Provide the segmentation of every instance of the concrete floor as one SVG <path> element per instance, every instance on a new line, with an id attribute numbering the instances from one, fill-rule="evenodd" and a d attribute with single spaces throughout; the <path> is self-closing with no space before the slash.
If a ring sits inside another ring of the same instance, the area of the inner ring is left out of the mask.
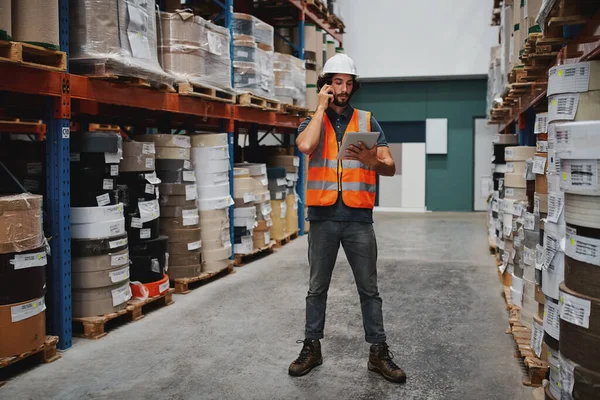
<path id="1" fill-rule="evenodd" d="M 531 390 L 522 386 L 519 364 L 513 356 L 512 338 L 505 334 L 507 319 L 493 260 L 487 250 L 485 216 L 481 214 L 423 214 L 407 215 L 378 214 L 376 220 L 380 254 L 379 277 L 387 333 L 397 361 L 407 372 L 408 382 L 404 385 L 392 384 L 366 369 L 368 345 L 364 342 L 359 302 L 350 268 L 341 250 L 330 291 L 326 331 L 323 343 L 324 364 L 303 378 L 290 378 L 286 370 L 301 348 L 294 341 L 303 338 L 304 302 L 307 286 L 306 238 L 295 240 L 273 255 L 239 269 L 233 274 L 200 288 L 185 296 L 175 296 L 175 305 L 152 312 L 143 320 L 120 327 L 99 341 L 77 340 L 58 362 L 40 366 L 11 380 L 0 392 L 0 399 L 324 399 L 420 399 L 503 400 L 530 399 Z"/>

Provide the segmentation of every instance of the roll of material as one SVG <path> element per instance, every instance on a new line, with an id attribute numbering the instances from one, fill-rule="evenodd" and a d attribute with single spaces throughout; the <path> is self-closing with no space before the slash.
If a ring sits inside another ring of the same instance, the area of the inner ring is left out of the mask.
<path id="1" fill-rule="evenodd" d="M 135 136 L 136 140 L 144 142 L 152 142 L 158 147 L 171 147 L 187 149 L 191 148 L 191 142 L 190 137 L 184 135 L 162 134 L 146 134 Z"/>
<path id="2" fill-rule="evenodd" d="M 235 167 L 234 169 L 233 176 L 234 174 L 234 179 L 239 178 L 250 178 L 250 172 L 249 168 L 243 167 L 237 166 L 239 167 Z"/>
<path id="3" fill-rule="evenodd" d="M 244 168 L 248 169 L 248 172 L 250 176 L 255 177 L 253 176 L 258 176 L 262 177 L 262 176 L 267 174 L 267 171 L 266 164 L 254 163 L 237 163 L 233 165 L 235 166 L 233 167 L 240 168 Z"/>
<path id="4" fill-rule="evenodd" d="M 158 146 L 156 148 L 156 159 L 173 159 L 186 160 L 190 160 L 190 149 L 188 148 L 164 147 Z"/>
<path id="5" fill-rule="evenodd" d="M 548 194 L 540 193 L 536 192 L 534 196 L 535 197 L 534 202 L 537 202 L 538 206 L 538 209 L 540 213 L 547 214 L 548 212 Z"/>
<path id="6" fill-rule="evenodd" d="M 580 122 L 559 123 L 555 124 L 555 136 L 554 149 L 558 157 L 562 159 L 597 159 L 600 152 L 600 135 L 597 134 L 600 129 L 600 121 L 582 121 Z"/>
<path id="7" fill-rule="evenodd" d="M 72 259 L 72 269 L 74 273 L 93 273 L 125 266 L 128 266 L 130 258 L 128 249 L 113 252 L 104 255 L 83 257 L 76 257 Z"/>
<path id="8" fill-rule="evenodd" d="M 229 186 L 230 188 L 229 182 L 226 182 L 213 185 L 206 185 L 198 186 L 198 195 L 200 200 L 212 199 L 219 198 L 223 198 L 229 196 Z"/>
<path id="9" fill-rule="evenodd" d="M 229 183 L 229 176 L 228 172 L 219 172 L 217 173 L 201 173 L 196 175 L 197 179 L 197 186 L 211 186 L 224 183 Z"/>
<path id="10" fill-rule="evenodd" d="M 74 188 L 71 192 L 71 207 L 94 207 L 116 205 L 123 200 L 117 186 L 114 190 L 105 190 L 96 188 L 96 190 L 92 189 L 86 190 L 88 189 L 80 187 Z"/>
<path id="11" fill-rule="evenodd" d="M 194 169 L 190 160 L 182 160 L 160 159 L 155 160 L 155 165 L 156 171 L 180 171 L 185 170 L 189 171 Z M 169 182 L 164 182 L 167 183 Z"/>
<path id="12" fill-rule="evenodd" d="M 21 0 L 12 2 L 12 36 L 15 41 L 21 41 L 35 44 L 48 45 L 55 49 L 59 49 L 60 45 L 59 40 L 59 11 L 58 2 L 51 1 L 45 2 L 41 2 L 34 0 Z"/>
<path id="13" fill-rule="evenodd" d="M 192 242 L 188 243 L 173 242 L 169 241 L 169 250 L 168 252 L 170 256 L 177 255 L 196 254 L 200 254 L 202 247 L 202 240 L 197 240 Z"/>
<path id="14" fill-rule="evenodd" d="M 155 157 L 145 156 L 141 156 L 137 157 L 125 157 L 121 160 L 120 167 L 121 171 L 128 172 L 153 172 L 155 169 Z"/>
<path id="15" fill-rule="evenodd" d="M 571 194 L 565 194 L 564 217 L 566 222 L 574 225 L 596 229 L 600 229 L 600 197 L 592 196 L 587 196 Z"/>
<path id="16" fill-rule="evenodd" d="M 120 203 L 112 206 L 94 207 L 71 207 L 71 224 L 86 224 L 122 218 L 124 217 L 123 212 L 123 204 Z"/>
<path id="17" fill-rule="evenodd" d="M 548 97 L 548 122 L 559 121 L 581 121 L 600 120 L 600 91 L 589 91 L 591 92 L 579 93 L 558 94 Z"/>
<path id="18" fill-rule="evenodd" d="M 524 176 L 525 173 L 526 163 L 525 161 L 510 161 L 512 162 L 507 162 L 505 165 L 505 169 L 504 173 L 518 174 L 522 176 Z M 503 172 L 498 170 L 498 166 L 496 166 L 496 172 Z"/>
<path id="19" fill-rule="evenodd" d="M 560 182 L 561 189 L 566 193 L 594 196 L 600 196 L 600 188 L 598 184 L 600 172 L 600 165 L 599 160 L 595 159 L 591 160 L 575 160 L 561 159 L 561 173 L 562 179 Z"/>
<path id="20" fill-rule="evenodd" d="M 79 290 L 72 290 L 72 303 L 73 317 L 79 318 L 104 315 L 124 309 L 132 295 L 128 279 L 126 281 L 107 287 Z"/>
<path id="21" fill-rule="evenodd" d="M 217 210 L 200 211 L 201 225 L 210 224 L 210 226 L 214 226 L 214 222 L 215 220 L 219 221 L 220 226 L 225 226 L 225 223 L 229 221 L 229 211 L 225 209 L 219 209 Z"/>
<path id="22" fill-rule="evenodd" d="M 554 257 L 548 269 L 544 270 L 542 274 L 542 289 L 545 295 L 554 299 L 559 299 L 559 288 L 560 284 L 564 279 L 564 253 L 558 251 Z"/>
<path id="23" fill-rule="evenodd" d="M 7 39 L 11 40 L 12 35 L 11 6 L 11 0 L 0 0 L 0 30 L 6 31 Z"/>
<path id="24" fill-rule="evenodd" d="M 568 376 L 568 381 L 572 383 L 572 387 L 568 385 L 563 384 L 563 390 L 569 394 L 569 398 L 587 400 L 594 400 L 598 398 L 600 383 L 600 372 L 590 370 L 574 363 L 563 356 L 561 361 L 561 374 Z"/>
<path id="25" fill-rule="evenodd" d="M 505 184 L 507 187 L 518 188 L 526 188 L 526 181 L 522 173 L 506 173 L 505 176 Z"/>
<path id="26" fill-rule="evenodd" d="M 229 196 L 226 197 L 213 199 L 204 199 L 198 200 L 198 206 L 201 211 L 205 211 L 223 209 L 227 208 L 234 204 L 233 199 Z"/>
<path id="27" fill-rule="evenodd" d="M 561 337 L 560 342 L 560 350 L 562 355 L 572 361 L 586 368 L 598 371 L 600 370 L 600 335 L 596 332 L 577 326 L 561 319 L 560 324 Z"/>
<path id="28" fill-rule="evenodd" d="M 545 194 L 547 198 L 548 191 L 548 186 L 547 175 L 544 175 L 536 174 L 535 185 L 535 191 L 540 194 Z"/>
<path id="29" fill-rule="evenodd" d="M 142 284 L 155 282 L 162 279 L 166 271 L 166 253 L 157 254 L 157 258 L 151 255 L 131 257 L 131 264 L 130 268 L 131 274 L 131 280 L 134 281 L 141 282 Z"/>
<path id="30" fill-rule="evenodd" d="M 195 253 L 183 254 L 170 254 L 169 258 L 169 262 L 170 266 L 176 266 L 197 265 L 201 265 L 202 258 L 200 253 L 194 252 Z"/>
<path id="31" fill-rule="evenodd" d="M 223 270 L 230 266 L 230 260 L 226 259 L 222 260 L 205 261 L 203 262 L 202 267 L 203 272 L 218 272 Z"/>
<path id="32" fill-rule="evenodd" d="M 204 250 L 202 253 L 203 258 L 206 262 L 210 262 L 214 261 L 223 260 L 229 259 L 231 255 L 231 247 L 225 247 L 220 249 L 214 250 Z"/>
<path id="33" fill-rule="evenodd" d="M 73 239 L 87 239 L 110 238 L 114 238 L 125 234 L 125 218 L 118 218 L 113 220 L 103 221 L 87 224 L 72 224 L 71 229 L 71 235 Z"/>
<path id="34" fill-rule="evenodd" d="M 596 265 L 580 261 L 567 256 L 565 258 L 565 284 L 569 289 L 587 296 L 596 298 L 600 298 L 600 268 Z"/>
<path id="35" fill-rule="evenodd" d="M 199 217 L 196 210 L 196 215 L 189 214 L 184 217 L 165 218 L 161 218 L 160 221 L 161 227 L 164 227 L 166 229 L 194 229 L 199 227 Z"/>
<path id="36" fill-rule="evenodd" d="M 186 244 L 196 242 L 201 240 L 201 228 L 181 229 L 161 227 L 161 233 L 169 237 L 169 242 L 174 243 L 184 243 Z"/>
<path id="37" fill-rule="evenodd" d="M 506 164 L 505 153 L 505 149 L 508 147 L 513 147 L 515 146 L 504 144 L 494 144 L 493 147 L 494 155 L 492 161 L 492 163 L 497 165 L 500 164 Z"/>
<path id="38" fill-rule="evenodd" d="M 177 207 L 196 207 L 196 200 L 187 200 L 185 195 L 181 196 L 173 195 L 174 196 L 166 195 L 161 195 L 159 198 L 159 202 L 160 206 Z"/>
<path id="39" fill-rule="evenodd" d="M 234 62 L 256 63 L 258 62 L 257 45 L 253 40 L 234 40 L 233 45 L 233 58 Z"/>
<path id="40" fill-rule="evenodd" d="M 518 143 L 518 135 L 514 134 L 498 134 L 494 139 L 494 143 L 496 144 L 517 145 Z"/>
<path id="41" fill-rule="evenodd" d="M 504 190 L 504 198 L 514 200 L 528 200 L 527 192 L 526 189 L 522 188 L 505 187 Z"/>
<path id="42" fill-rule="evenodd" d="M 193 206 L 166 206 L 161 208 L 161 217 L 168 218 L 177 218 L 185 216 L 190 216 L 199 215 L 199 211 L 197 207 Z"/>
<path id="43" fill-rule="evenodd" d="M 45 301 L 43 297 L 14 304 L 0 305 L 0 357 L 6 357 L 17 356 L 23 353 L 36 349 L 43 344 L 46 338 Z"/>
<path id="44" fill-rule="evenodd" d="M 170 196 L 184 196 L 187 201 L 196 200 L 198 195 L 198 190 L 196 184 L 181 184 L 163 183 L 159 185 L 159 190 L 161 195 Z"/>
<path id="45" fill-rule="evenodd" d="M 70 152 L 70 159 L 71 171 L 76 170 L 80 171 L 87 168 L 91 171 L 104 169 L 105 173 L 111 176 L 117 176 L 119 173 L 119 167 L 122 157 L 120 153 L 101 153 L 79 152 Z"/>
<path id="46" fill-rule="evenodd" d="M 175 279 L 190 278 L 200 276 L 202 272 L 202 264 L 195 264 L 193 265 L 182 266 L 180 265 L 170 265 L 168 273 L 170 279 Z"/>
<path id="47" fill-rule="evenodd" d="M 123 143 L 123 157 L 136 158 L 145 157 L 156 158 L 156 148 L 154 143 L 150 143 L 138 141 L 129 141 Z"/>
<path id="48" fill-rule="evenodd" d="M 160 180 L 164 183 L 174 183 L 181 184 L 194 183 L 197 181 L 195 171 L 179 170 L 173 170 L 171 171 L 157 171 L 157 175 Z"/>
<path id="49" fill-rule="evenodd" d="M 140 285 L 145 287 L 148 291 L 148 297 L 153 297 L 158 296 L 165 292 L 169 289 L 169 277 L 165 274 L 160 280 Z M 134 284 L 132 283 L 131 287 L 133 298 L 143 298 L 144 296 L 142 293 L 141 288 L 139 284 Z"/>
<path id="50" fill-rule="evenodd" d="M 252 197 L 252 200 L 247 201 L 254 201 L 253 197 L 246 194 L 253 194 L 255 188 L 255 184 L 253 179 L 249 177 L 236 177 L 234 180 L 234 198 L 244 198 L 245 195 L 248 198 Z"/>
<path id="51" fill-rule="evenodd" d="M 272 180 L 285 179 L 286 177 L 287 172 L 285 168 L 279 167 L 270 167 L 272 168 L 267 168 L 267 176 L 269 180 Z"/>
<path id="52" fill-rule="evenodd" d="M 207 147 L 213 147 L 228 146 L 228 133 L 220 133 L 216 134 L 210 133 L 204 133 L 202 134 L 196 134 L 191 136 L 191 143 L 192 147 L 196 148 Z"/>
<path id="53" fill-rule="evenodd" d="M 510 146 L 505 148 L 504 157 L 506 161 L 524 161 L 535 156 L 536 147 L 530 146 Z"/>
<path id="54" fill-rule="evenodd" d="M 203 161 L 198 158 L 199 156 L 195 155 L 197 148 L 192 148 L 192 159 L 197 177 L 203 174 L 225 173 L 229 171 L 229 159 L 223 159 L 211 160 Z"/>
<path id="55" fill-rule="evenodd" d="M 254 205 L 250 207 L 236 208 L 234 210 L 234 218 L 239 219 L 255 219 L 257 215 L 257 209 Z M 238 226 L 236 225 L 234 224 L 234 226 Z"/>
<path id="56" fill-rule="evenodd" d="M 128 238 L 126 234 L 112 238 L 88 239 L 79 240 L 75 239 L 71 239 L 71 253 L 74 258 L 81 257 L 87 257 L 104 255 L 119 251 L 126 250 L 128 245 Z"/>
<path id="57" fill-rule="evenodd" d="M 127 223 L 128 238 L 130 247 L 135 244 L 148 240 L 153 240 L 158 238 L 160 234 L 160 217 L 150 221 L 141 223 L 141 228 L 140 225 L 140 221 L 133 222 L 135 217 L 126 216 Z"/>
<path id="58" fill-rule="evenodd" d="M 214 146 L 212 147 L 195 147 L 191 149 L 192 159 L 194 165 L 199 165 L 208 166 L 212 165 L 214 161 L 219 160 L 223 163 L 223 160 L 229 160 L 229 151 L 228 146 Z M 204 171 L 207 172 L 222 172 L 220 171 Z M 229 163 L 228 168 L 229 170 Z"/>
<path id="59" fill-rule="evenodd" d="M 19 253 L 0 254 L 0 305 L 5 305 L 23 302 L 31 299 L 43 297 L 45 295 L 46 281 L 46 272 L 47 258 L 44 246 L 40 248 Z"/>
<path id="60" fill-rule="evenodd" d="M 286 169 L 287 173 L 295 173 L 298 171 L 299 163 L 299 157 L 295 156 L 285 155 L 279 155 L 277 156 L 273 156 L 269 157 L 268 161 L 268 165 L 272 167 L 282 167 Z"/>
<path id="61" fill-rule="evenodd" d="M 215 251 L 221 249 L 225 247 L 231 247 L 231 240 L 229 231 L 229 227 L 225 229 L 223 229 L 212 231 L 203 231 L 202 238 L 202 251 Z"/>
<path id="62" fill-rule="evenodd" d="M 81 132 L 71 138 L 71 148 L 73 152 L 92 153 L 119 153 L 123 151 L 123 140 L 119 133 L 113 132 L 105 132 L 100 131 L 96 132 Z"/>
<path id="63" fill-rule="evenodd" d="M 91 272 L 72 272 L 72 289 L 89 289 L 106 287 L 126 281 L 130 278 L 130 268 L 128 263 L 127 265 L 115 267 L 106 270 Z"/>
<path id="64" fill-rule="evenodd" d="M 29 194 L 22 194 L 20 195 L 0 196 L 0 254 L 15 253 L 36 249 L 43 245 L 44 239 L 42 228 L 42 214 L 41 210 L 42 202 L 42 196 Z"/>
<path id="65" fill-rule="evenodd" d="M 255 33 L 254 32 L 254 20 L 252 15 L 241 13 L 233 13 L 233 35 L 234 39 L 249 40 L 254 40 Z"/>

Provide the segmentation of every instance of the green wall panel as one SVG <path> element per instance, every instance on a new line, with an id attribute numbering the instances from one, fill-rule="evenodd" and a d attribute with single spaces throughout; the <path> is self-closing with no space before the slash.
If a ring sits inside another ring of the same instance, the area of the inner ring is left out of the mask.
<path id="1" fill-rule="evenodd" d="M 448 155 L 426 155 L 426 208 L 432 211 L 472 211 L 473 204 L 473 117 L 485 117 L 487 83 L 485 79 L 472 80 L 405 82 L 363 83 L 361 89 L 353 100 L 354 107 L 372 111 L 379 121 L 422 121 L 428 118 L 448 118 Z"/>

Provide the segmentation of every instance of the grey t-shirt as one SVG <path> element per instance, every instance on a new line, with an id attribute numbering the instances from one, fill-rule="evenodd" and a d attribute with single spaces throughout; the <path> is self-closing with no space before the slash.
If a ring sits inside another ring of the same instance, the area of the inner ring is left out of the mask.
<path id="1" fill-rule="evenodd" d="M 314 206 L 309 207 L 308 212 L 308 221 L 322 221 L 326 220 L 333 221 L 347 221 L 373 223 L 372 209 L 354 208 L 349 207 L 344 204 L 340 194 L 335 204 L 331 206 L 318 207 Z M 349 105 L 339 116 L 332 108 L 327 108 L 326 113 L 336 133 L 337 141 L 341 143 L 345 131 L 353 114 L 354 108 Z M 371 114 L 371 131 L 380 133 L 378 141 L 378 146 L 383 147 L 389 147 L 383 131 L 376 119 Z M 298 128 L 298 133 L 302 132 L 310 122 L 311 118 L 309 115 Z"/>

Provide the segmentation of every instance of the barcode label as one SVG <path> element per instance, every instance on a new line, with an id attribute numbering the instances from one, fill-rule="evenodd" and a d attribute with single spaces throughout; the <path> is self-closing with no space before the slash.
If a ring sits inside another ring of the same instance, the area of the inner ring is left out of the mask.
<path id="1" fill-rule="evenodd" d="M 530 343 L 532 348 L 537 356 L 540 357 L 542 349 L 542 342 L 544 333 L 543 330 L 543 326 L 539 325 L 534 319 L 533 324 L 533 329 Z"/>
<path id="2" fill-rule="evenodd" d="M 70 162 L 80 162 L 81 158 L 81 157 L 80 153 L 70 153 Z"/>
<path id="3" fill-rule="evenodd" d="M 151 230 L 150 228 L 140 229 L 140 239 L 149 239 L 151 236 Z"/>
<path id="4" fill-rule="evenodd" d="M 560 318 L 565 321 L 585 328 L 589 328 L 589 320 L 591 309 L 591 302 L 588 300 L 582 299 L 563 292 L 560 292 Z"/>
<path id="5" fill-rule="evenodd" d="M 187 247 L 188 251 L 196 250 L 200 248 L 201 248 L 201 242 L 199 239 L 198 241 L 192 242 L 187 244 Z"/>
<path id="6" fill-rule="evenodd" d="M 148 169 L 154 169 L 154 158 L 146 158 L 145 161 L 145 168 Z"/>
<path id="7" fill-rule="evenodd" d="M 151 155 L 155 154 L 155 148 L 154 143 L 144 143 L 142 146 L 142 154 L 147 155 Z"/>
<path id="8" fill-rule="evenodd" d="M 119 164 L 120 162 L 121 157 L 120 153 L 104 153 L 105 157 L 105 163 L 108 164 Z"/>
<path id="9" fill-rule="evenodd" d="M 109 204 L 110 204 L 110 197 L 108 193 L 105 193 L 105 194 L 97 196 L 96 197 L 98 206 L 105 206 Z"/>
<path id="10" fill-rule="evenodd" d="M 557 223 L 563 210 L 564 204 L 564 192 L 550 192 L 548 195 L 548 221 L 555 223 Z"/>
<path id="11" fill-rule="evenodd" d="M 547 153 L 548 151 L 548 141 L 538 141 L 536 144 L 536 148 L 537 152 Z"/>
<path id="12" fill-rule="evenodd" d="M 195 209 L 186 210 L 182 210 L 182 217 L 184 218 L 197 217 L 199 216 L 199 212 L 198 208 L 193 208 Z"/>
<path id="13" fill-rule="evenodd" d="M 505 192 L 505 196 L 512 197 L 516 196 L 515 195 L 515 192 L 513 188 L 506 188 Z"/>
<path id="14" fill-rule="evenodd" d="M 544 175 L 545 173 L 546 158 L 544 157 L 536 156 L 534 160 L 533 171 L 533 173 L 541 175 Z"/>
<path id="15" fill-rule="evenodd" d="M 161 183 L 161 180 L 157 177 L 156 172 L 152 172 L 152 173 L 145 174 L 144 176 L 146 180 L 147 181 L 151 184 L 152 184 L 156 185 Z"/>
<path id="16" fill-rule="evenodd" d="M 600 266 L 600 240 L 592 238 L 577 235 L 571 229 L 567 229 L 566 236 L 565 254 L 570 257 L 579 261 L 595 265 Z"/>
<path id="17" fill-rule="evenodd" d="M 125 254 L 115 255 L 111 256 L 111 266 L 117 266 L 127 264 L 129 261 L 129 255 L 130 254 L 126 253 Z"/>
<path id="18" fill-rule="evenodd" d="M 183 226 L 187 226 L 198 225 L 199 223 L 199 216 L 192 216 L 190 217 L 183 217 Z"/>
<path id="19" fill-rule="evenodd" d="M 246 193 L 243 195 L 243 199 L 244 203 L 247 203 L 255 201 L 255 195 L 252 193 Z"/>
<path id="20" fill-rule="evenodd" d="M 548 92 L 548 96 L 555 94 L 573 92 L 588 92 L 590 76 L 590 62 L 580 62 L 582 63 L 560 65 L 552 68 L 549 73 Z"/>
<path id="21" fill-rule="evenodd" d="M 131 221 L 131 227 L 134 228 L 142 228 L 142 222 L 141 218 L 133 217 Z"/>
<path id="22" fill-rule="evenodd" d="M 514 204 L 513 207 L 513 216 L 521 217 L 523 210 L 524 212 L 522 204 Z"/>
<path id="23" fill-rule="evenodd" d="M 175 147 L 190 148 L 191 146 L 191 142 L 190 137 L 186 136 L 174 136 L 172 141 L 175 146 Z"/>
<path id="24" fill-rule="evenodd" d="M 43 297 L 27 303 L 11 307 L 11 322 L 15 323 L 29 318 L 37 315 L 46 310 L 46 306 L 44 297 Z"/>
<path id="25" fill-rule="evenodd" d="M 505 158 L 508 159 L 513 159 L 514 157 L 514 150 L 511 148 L 506 148 L 505 151 Z"/>
<path id="26" fill-rule="evenodd" d="M 493 212 L 497 212 L 499 211 L 499 207 L 498 202 L 494 200 L 493 202 L 492 200 L 492 210 Z M 280 199 L 281 198 L 280 194 L 282 194 L 279 192 L 277 193 L 276 194 L 276 199 Z"/>
<path id="27" fill-rule="evenodd" d="M 194 185 L 186 185 L 185 188 L 185 192 L 186 200 L 188 201 L 197 199 L 197 187 L 194 183 Z"/>
<path id="28" fill-rule="evenodd" d="M 537 134 L 542 133 L 546 133 L 547 131 L 547 126 L 548 114 L 546 113 L 540 113 L 536 115 L 536 119 L 534 127 L 534 133 Z"/>
<path id="29" fill-rule="evenodd" d="M 129 284 L 125 285 L 125 286 L 115 289 L 111 291 L 113 303 L 113 306 L 117 306 L 124 303 L 129 300 L 132 296 L 131 290 Z"/>
<path id="30" fill-rule="evenodd" d="M 570 190 L 589 191 L 595 191 L 598 187 L 598 164 L 597 160 L 561 160 L 562 185 L 560 186 L 566 191 Z"/>
<path id="31" fill-rule="evenodd" d="M 126 238 L 122 238 L 124 239 L 121 239 L 113 241 L 109 241 L 109 248 L 112 249 L 120 247 L 122 247 L 128 244 L 128 239 Z"/>
<path id="32" fill-rule="evenodd" d="M 187 149 L 178 149 L 178 154 L 180 159 L 182 159 L 189 158 L 187 153 L 186 150 Z"/>
<path id="33" fill-rule="evenodd" d="M 196 178 L 195 171 L 183 171 L 182 176 L 184 182 L 195 182 L 196 180 Z"/>
<path id="34" fill-rule="evenodd" d="M 548 161 L 549 159 L 548 170 L 549 174 L 560 174 L 561 168 L 561 162 L 560 158 L 556 155 L 556 151 L 549 148 L 548 153 Z"/>
<path id="35" fill-rule="evenodd" d="M 535 262 L 536 252 L 533 250 L 526 247 L 524 247 L 523 262 L 527 265 L 533 266 Z"/>
<path id="36" fill-rule="evenodd" d="M 110 278 L 112 283 L 117 283 L 129 278 L 130 276 L 130 272 L 129 265 L 125 267 L 120 269 L 119 270 L 110 272 L 109 275 Z"/>
<path id="37" fill-rule="evenodd" d="M 125 231 L 121 225 L 120 223 L 117 223 L 109 226 L 109 231 L 111 235 L 120 235 L 125 233 Z"/>
<path id="38" fill-rule="evenodd" d="M 169 289 L 170 284 L 168 279 L 167 281 L 159 285 L 159 293 L 162 293 Z"/>
<path id="39" fill-rule="evenodd" d="M 119 174 L 119 165 L 111 165 L 110 168 L 110 176 L 118 176 Z"/>
<path id="40" fill-rule="evenodd" d="M 14 270 L 24 269 L 29 268 L 43 266 L 47 265 L 47 256 L 45 252 L 37 252 L 39 253 L 19 254 L 15 254 L 14 258 L 10 260 L 10 264 L 13 265 Z"/>
<path id="41" fill-rule="evenodd" d="M 556 340 L 560 340 L 560 310 L 559 305 L 547 299 L 545 303 L 544 314 L 544 331 Z"/>
<path id="42" fill-rule="evenodd" d="M 540 214 L 540 199 L 536 194 L 534 197 L 534 208 L 533 213 L 535 216 L 539 216 Z"/>
<path id="43" fill-rule="evenodd" d="M 579 99 L 579 94 L 560 94 L 562 95 L 557 95 L 550 98 L 548 107 L 549 117 L 549 121 L 562 120 L 573 120 L 575 117 L 577 111 Z"/>
<path id="44" fill-rule="evenodd" d="M 543 265 L 545 269 L 549 268 L 556 254 L 559 249 L 559 241 L 555 238 L 553 236 L 549 235 L 546 229 L 544 236 L 544 253 L 545 257 Z"/>
<path id="45" fill-rule="evenodd" d="M 532 231 L 535 229 L 535 217 L 532 213 L 526 212 L 525 214 L 524 229 Z"/>

